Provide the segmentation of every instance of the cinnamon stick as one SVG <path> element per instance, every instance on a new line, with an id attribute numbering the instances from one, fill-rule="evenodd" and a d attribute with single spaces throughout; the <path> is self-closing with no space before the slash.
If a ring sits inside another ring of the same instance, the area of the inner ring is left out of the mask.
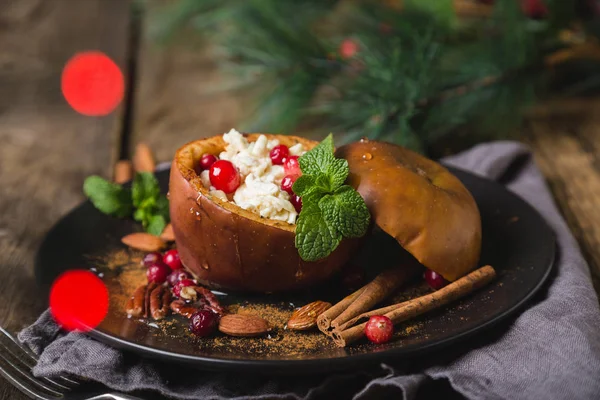
<path id="1" fill-rule="evenodd" d="M 365 286 L 362 292 L 344 311 L 331 322 L 331 326 L 335 329 L 339 329 L 339 327 L 351 319 L 365 312 L 389 296 L 399 287 L 405 283 L 411 278 L 420 270 L 413 265 L 410 264 L 405 266 L 389 269 L 379 274 L 375 279 Z"/>
<path id="2" fill-rule="evenodd" d="M 347 296 L 342 300 L 318 316 L 317 321 L 317 326 L 323 333 L 328 334 L 331 327 L 331 321 L 340 315 L 364 290 L 364 286 L 353 293 Z"/>
<path id="3" fill-rule="evenodd" d="M 114 171 L 114 182 L 120 184 L 130 181 L 133 177 L 133 167 L 131 161 L 127 160 L 120 160 L 115 164 Z"/>
<path id="4" fill-rule="evenodd" d="M 433 293 L 410 300 L 396 305 L 396 308 L 383 315 L 391 319 L 394 324 L 402 322 L 419 315 L 438 308 L 467 295 L 491 282 L 497 276 L 492 266 L 486 265 L 451 283 Z M 334 329 L 331 334 L 336 345 L 340 347 L 344 347 L 360 339 L 364 336 L 364 330 L 367 323 L 363 323 L 342 331 Z"/>
<path id="5" fill-rule="evenodd" d="M 148 145 L 144 143 L 139 143 L 136 147 L 133 157 L 133 163 L 134 169 L 138 172 L 154 172 L 156 167 L 156 163 L 152 151 Z"/>
<path id="6" fill-rule="evenodd" d="M 395 310 L 402 305 L 406 304 L 408 302 L 402 302 L 370 311 L 361 314 L 349 320 L 343 324 L 339 325 L 336 329 L 338 331 L 342 331 L 354 325 L 361 320 L 369 318 L 375 315 L 384 315 L 389 312 Z"/>

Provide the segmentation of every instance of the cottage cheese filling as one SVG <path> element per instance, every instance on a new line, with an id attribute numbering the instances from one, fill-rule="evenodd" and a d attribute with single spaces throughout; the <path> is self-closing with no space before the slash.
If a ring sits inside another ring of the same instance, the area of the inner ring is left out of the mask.
<path id="1" fill-rule="evenodd" d="M 283 166 L 272 164 L 269 154 L 272 149 L 279 144 L 279 140 L 268 140 L 266 136 L 262 135 L 254 142 L 248 142 L 246 138 L 234 128 L 222 136 L 227 144 L 225 150 L 219 155 L 220 159 L 229 161 L 235 165 L 241 174 L 242 183 L 235 192 L 233 196 L 233 202 L 242 208 L 260 215 L 261 217 L 295 224 L 297 213 L 290 200 L 289 194 L 281 190 L 280 184 L 285 175 Z M 209 170 L 204 170 L 200 176 L 204 186 L 209 189 L 210 194 L 224 201 L 228 201 L 226 194 L 222 191 L 216 189 L 210 185 Z M 299 156 L 305 153 L 305 149 L 300 143 L 289 148 L 290 154 Z"/>

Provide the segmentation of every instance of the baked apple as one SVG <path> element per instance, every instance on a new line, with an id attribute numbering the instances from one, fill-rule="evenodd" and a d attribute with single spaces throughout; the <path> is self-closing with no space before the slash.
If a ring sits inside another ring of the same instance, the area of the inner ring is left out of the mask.
<path id="1" fill-rule="evenodd" d="M 272 292 L 299 289 L 324 281 L 343 266 L 357 247 L 355 239 L 343 240 L 330 256 L 315 262 L 307 262 L 301 259 L 295 244 L 295 221 L 299 205 L 292 195 L 283 189 L 267 199 L 280 205 L 274 208 L 257 201 L 252 196 L 254 190 L 248 179 L 235 176 L 236 170 L 231 168 L 231 161 L 236 162 L 241 175 L 247 176 L 251 168 L 262 172 L 276 170 L 280 184 L 285 177 L 300 173 L 294 167 L 297 163 L 298 151 L 311 149 L 318 143 L 295 136 L 250 134 L 244 136 L 233 130 L 228 134 L 191 142 L 179 149 L 172 163 L 169 192 L 171 221 L 181 260 L 187 270 L 203 284 L 216 288 L 256 292 Z M 228 149 L 247 146 L 246 153 L 239 156 Z M 256 153 L 266 154 L 268 162 L 252 158 Z M 264 188 L 263 182 L 256 182 L 257 190 Z M 208 164 L 206 154 L 215 156 Z M 266 182 L 267 192 L 273 182 Z"/>
<path id="2" fill-rule="evenodd" d="M 443 276 L 447 281 L 454 281 L 476 268 L 479 260 L 481 245 L 481 223 L 479 211 L 471 194 L 457 178 L 441 165 L 418 154 L 393 144 L 364 139 L 344 146 L 336 150 L 336 156 L 346 159 L 349 163 L 350 173 L 347 183 L 354 187 L 364 199 L 374 221 L 382 230 L 397 240 L 399 244 L 416 258 L 421 264 Z"/>

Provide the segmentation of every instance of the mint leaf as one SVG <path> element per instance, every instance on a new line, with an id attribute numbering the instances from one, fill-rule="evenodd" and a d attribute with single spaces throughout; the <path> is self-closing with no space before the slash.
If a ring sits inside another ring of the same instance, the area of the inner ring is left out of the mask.
<path id="1" fill-rule="evenodd" d="M 322 173 L 318 173 L 314 175 L 302 175 L 296 179 L 292 188 L 293 192 L 301 197 L 317 189 L 321 192 L 324 193 L 330 192 L 332 186 L 330 177 Z"/>
<path id="2" fill-rule="evenodd" d="M 83 187 L 84 192 L 97 209 L 106 214 L 118 217 L 123 217 L 130 216 L 133 209 L 130 191 L 117 184 L 108 181 L 98 176 L 91 176 L 85 179 Z"/>
<path id="3" fill-rule="evenodd" d="M 363 236 L 366 232 L 368 228 L 370 220 L 370 215 L 365 203 L 361 196 L 351 187 L 346 185 L 341 187 L 333 194 L 327 194 L 320 199 L 318 204 L 325 220 L 330 226 L 334 226 L 344 237 L 350 238 Z"/>
<path id="4" fill-rule="evenodd" d="M 316 261 L 325 257 L 332 253 L 337 247 L 342 240 L 342 236 L 338 231 L 328 224 L 324 218 L 318 205 L 313 203 L 304 205 L 297 223 L 296 229 L 295 244 L 299 251 L 301 258 L 306 261 Z"/>
<path id="5" fill-rule="evenodd" d="M 153 215 L 149 220 L 146 229 L 147 232 L 153 235 L 158 236 L 162 233 L 167 223 L 165 219 L 162 215 Z"/>
<path id="6" fill-rule="evenodd" d="M 136 207 L 148 207 L 149 204 L 143 205 L 143 202 L 148 202 L 150 198 L 156 200 L 160 193 L 160 188 L 156 178 L 151 172 L 140 172 L 142 173 L 137 173 L 133 181 L 132 188 L 132 195 L 133 205 Z"/>
<path id="7" fill-rule="evenodd" d="M 315 178 L 311 175 L 304 174 L 299 176 L 293 184 L 292 189 L 294 193 L 300 196 L 306 195 L 315 185 Z"/>
<path id="8" fill-rule="evenodd" d="M 134 220 L 141 222 L 145 221 L 147 218 L 147 213 L 145 209 L 141 208 L 138 209 L 137 208 L 133 215 Z"/>
<path id="9" fill-rule="evenodd" d="M 312 175 L 320 173 L 328 174 L 329 166 L 335 158 L 334 155 L 333 136 L 330 134 L 320 143 L 312 149 L 301 156 L 298 160 L 302 173 Z"/>
<path id="10" fill-rule="evenodd" d="M 348 185 L 344 185 L 349 173 L 349 166 L 347 160 L 336 158 L 334 154 L 333 138 L 331 133 L 325 140 L 299 158 L 299 163 L 303 174 L 297 178 L 292 188 L 294 192 L 302 198 L 303 207 L 298 217 L 296 229 L 296 239 L 295 244 L 302 259 L 309 261 L 315 261 L 325 257 L 334 251 L 344 237 L 350 238 L 363 236 L 367 231 L 370 221 L 370 215 L 365 203 L 360 194 Z"/>
<path id="11" fill-rule="evenodd" d="M 170 220 L 169 202 L 166 196 L 161 194 L 156 201 L 156 214 L 162 216 L 168 224 Z"/>
<path id="12" fill-rule="evenodd" d="M 330 190 L 334 191 L 344 184 L 348 176 L 349 172 L 349 168 L 347 160 L 343 159 L 334 159 L 331 163 L 328 168 L 328 174 L 330 178 Z"/>

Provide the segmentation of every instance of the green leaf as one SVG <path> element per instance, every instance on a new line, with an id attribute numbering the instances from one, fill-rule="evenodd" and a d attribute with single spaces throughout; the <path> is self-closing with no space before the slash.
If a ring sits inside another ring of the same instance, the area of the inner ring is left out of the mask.
<path id="1" fill-rule="evenodd" d="M 312 175 L 304 174 L 297 178 L 293 185 L 292 189 L 295 194 L 302 196 L 308 193 L 312 188 L 315 184 L 315 179 Z"/>
<path id="2" fill-rule="evenodd" d="M 166 196 L 164 195 L 160 195 L 157 200 L 156 203 L 156 214 L 162 216 L 168 224 L 170 220 L 169 202 Z"/>
<path id="3" fill-rule="evenodd" d="M 304 174 L 314 175 L 319 173 L 328 174 L 330 165 L 335 158 L 333 152 L 334 154 L 333 137 L 330 133 L 326 138 L 315 147 L 303 155 L 298 159 L 301 171 Z"/>
<path id="4" fill-rule="evenodd" d="M 326 193 L 331 191 L 331 181 L 330 177 L 322 173 L 317 174 L 313 175 L 304 174 L 297 178 L 292 188 L 293 192 L 301 197 L 318 189 L 320 193 Z"/>
<path id="5" fill-rule="evenodd" d="M 344 184 L 349 174 L 349 170 L 348 161 L 344 159 L 334 159 L 331 163 L 328 168 L 328 174 L 330 178 L 330 190 L 334 191 Z"/>
<path id="6" fill-rule="evenodd" d="M 130 191 L 117 184 L 108 181 L 98 176 L 90 176 L 84 181 L 83 191 L 97 209 L 106 214 L 118 217 L 124 217 L 131 216 L 133 210 Z"/>
<path id="7" fill-rule="evenodd" d="M 147 213 L 146 210 L 142 208 L 137 208 L 139 209 L 136 209 L 133 215 L 134 220 L 139 221 L 137 222 L 142 222 L 146 220 L 147 216 L 146 217 Z"/>
<path id="8" fill-rule="evenodd" d="M 148 207 L 148 204 L 142 204 L 145 202 L 149 202 L 149 199 L 156 199 L 160 193 L 160 189 L 159 184 L 155 176 L 149 172 L 136 173 L 132 186 L 132 193 L 133 205 L 136 207 Z"/>
<path id="9" fill-rule="evenodd" d="M 331 226 L 335 226 L 344 237 L 360 237 L 364 235 L 368 228 L 370 220 L 370 214 L 362 197 L 351 187 L 346 185 L 341 187 L 332 195 L 326 195 L 321 198 L 319 202 L 319 207 L 323 215 L 324 220 Z"/>
<path id="10" fill-rule="evenodd" d="M 332 253 L 337 247 L 342 239 L 341 234 L 324 219 L 320 209 L 316 203 L 304 204 L 297 222 L 296 228 L 295 245 L 299 252 L 301 258 L 306 261 L 316 261 L 325 257 Z"/>
<path id="11" fill-rule="evenodd" d="M 146 231 L 151 234 L 156 236 L 160 236 L 160 235 L 163 231 L 167 223 L 165 219 L 162 215 L 155 215 L 150 218 L 150 219 L 146 228 Z"/>

